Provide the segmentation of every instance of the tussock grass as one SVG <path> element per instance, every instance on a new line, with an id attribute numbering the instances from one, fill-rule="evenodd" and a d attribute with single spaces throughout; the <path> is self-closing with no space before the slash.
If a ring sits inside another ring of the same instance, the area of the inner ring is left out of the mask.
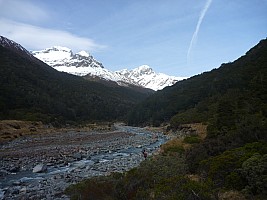
<path id="1" fill-rule="evenodd" d="M 161 153 L 166 154 L 171 153 L 169 152 L 183 153 L 186 148 L 187 150 L 190 146 L 189 144 L 185 144 L 182 139 L 174 138 L 176 139 L 173 139 L 169 141 L 161 146 Z"/>
<path id="2" fill-rule="evenodd" d="M 196 130 L 197 135 L 202 139 L 200 140 L 204 140 L 206 138 L 207 134 L 207 125 L 206 125 L 202 123 L 192 123 L 194 124 L 189 124 L 189 126 L 193 129 L 191 130 Z"/>

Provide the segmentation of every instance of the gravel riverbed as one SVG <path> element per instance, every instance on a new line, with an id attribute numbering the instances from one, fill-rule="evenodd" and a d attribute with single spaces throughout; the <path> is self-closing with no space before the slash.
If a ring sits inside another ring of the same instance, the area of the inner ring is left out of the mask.
<path id="1" fill-rule="evenodd" d="M 148 131 L 144 129 L 119 125 L 115 125 L 113 131 L 86 131 L 82 132 L 76 131 L 70 131 L 24 136 L 0 146 L 0 199 L 70 199 L 64 193 L 65 188 L 72 184 L 77 183 L 87 178 L 102 175 L 107 175 L 113 172 L 124 172 L 139 165 L 144 159 L 141 151 L 145 148 L 149 155 L 156 153 L 162 143 L 166 142 L 167 138 L 161 133 Z M 39 173 L 32 172 L 37 170 Z"/>

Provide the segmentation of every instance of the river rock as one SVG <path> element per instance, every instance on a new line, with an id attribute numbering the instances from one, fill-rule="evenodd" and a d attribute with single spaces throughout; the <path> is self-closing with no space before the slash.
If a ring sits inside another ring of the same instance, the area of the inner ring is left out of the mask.
<path id="1" fill-rule="evenodd" d="M 14 195 L 15 194 L 19 194 L 19 192 L 21 188 L 18 186 L 14 187 L 13 187 L 10 192 L 10 193 Z"/>
<path id="2" fill-rule="evenodd" d="M 82 155 L 79 153 L 74 153 L 73 155 L 73 159 L 74 158 L 78 160 L 81 160 L 82 159 Z"/>
<path id="3" fill-rule="evenodd" d="M 17 157 L 13 156 L 7 156 L 2 159 L 0 163 L 0 179 L 10 174 L 16 177 L 13 183 L 9 184 L 6 190 L 0 187 L 0 199 L 46 199 L 65 200 L 70 199 L 62 193 L 69 185 L 77 183 L 85 179 L 95 176 L 107 175 L 113 172 L 121 172 L 130 169 L 139 165 L 144 159 L 141 153 L 142 148 L 149 149 L 149 145 L 153 144 L 152 138 L 148 133 L 143 135 L 143 130 L 140 130 L 141 135 L 136 131 L 132 134 L 122 134 L 123 130 L 118 132 L 102 133 L 72 132 L 53 134 L 45 134 L 45 136 L 23 138 L 7 145 L 0 147 L 0 153 L 2 149 L 12 149 L 23 144 L 26 147 L 25 152 L 19 153 Z M 29 144 L 35 143 L 39 145 L 34 154 L 30 153 L 32 149 L 27 150 Z M 29 169 L 36 173 L 47 171 L 47 166 L 49 166 L 49 173 L 45 174 L 41 174 L 41 177 L 28 172 Z M 46 141 L 53 140 L 56 144 L 52 145 Z M 156 145 L 147 152 L 152 154 Z M 32 166 L 32 163 L 46 163 L 37 165 Z M 19 173 L 25 173 L 24 177 L 22 179 Z M 10 155 L 14 155 L 14 151 L 11 151 Z M 113 137 L 105 137 L 106 134 Z M 66 145 L 62 145 L 63 142 L 66 141 Z M 89 137 L 94 135 L 94 139 Z M 68 143 L 70 139 L 73 143 Z"/>
<path id="4" fill-rule="evenodd" d="M 19 193 L 26 194 L 27 192 L 27 188 L 26 187 L 22 187 L 19 192 Z"/>
<path id="5" fill-rule="evenodd" d="M 21 182 L 20 181 L 16 181 L 11 184 L 15 186 L 20 186 L 21 184 Z"/>
<path id="6" fill-rule="evenodd" d="M 40 164 L 36 165 L 33 169 L 33 173 L 40 173 L 48 171 L 47 170 L 47 165 L 45 164 Z"/>
<path id="7" fill-rule="evenodd" d="M 12 173 L 14 173 L 19 172 L 20 168 L 19 166 L 11 166 L 9 170 L 8 171 Z"/>
<path id="8" fill-rule="evenodd" d="M 0 177 L 5 176 L 11 173 L 9 173 L 9 172 L 3 169 L 1 169 L 0 172 Z"/>
<path id="9" fill-rule="evenodd" d="M 70 167 L 80 168 L 81 169 L 85 168 L 85 163 L 80 161 L 76 162 L 72 163 L 71 162 Z"/>

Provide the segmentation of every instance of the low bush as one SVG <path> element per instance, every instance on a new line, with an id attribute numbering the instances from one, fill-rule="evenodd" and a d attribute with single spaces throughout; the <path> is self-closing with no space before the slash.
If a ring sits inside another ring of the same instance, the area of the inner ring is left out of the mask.
<path id="1" fill-rule="evenodd" d="M 202 172 L 202 174 L 206 174 L 206 177 L 212 179 L 217 187 L 225 187 L 229 189 L 242 190 L 247 185 L 252 187 L 253 194 L 262 193 L 264 189 L 263 183 L 264 181 L 264 171 L 266 171 L 266 161 L 264 156 L 267 152 L 267 144 L 264 142 L 256 142 L 247 144 L 242 147 L 228 150 L 217 156 L 211 157 L 207 159 L 200 162 L 200 169 Z M 258 182 L 259 188 L 257 185 Z"/>
<path id="2" fill-rule="evenodd" d="M 185 150 L 183 144 L 181 140 L 177 139 L 173 139 L 173 140 L 168 141 L 166 144 L 162 145 L 162 150 L 164 155 L 173 154 L 177 153 L 180 154 L 184 153 Z"/>
<path id="3" fill-rule="evenodd" d="M 191 144 L 200 143 L 201 139 L 197 136 L 189 136 L 185 137 L 183 141 L 186 143 Z"/>

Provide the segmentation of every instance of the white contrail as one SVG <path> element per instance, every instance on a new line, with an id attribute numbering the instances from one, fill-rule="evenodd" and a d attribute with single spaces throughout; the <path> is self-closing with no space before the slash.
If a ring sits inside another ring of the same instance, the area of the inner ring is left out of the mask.
<path id="1" fill-rule="evenodd" d="M 193 44 L 196 42 L 199 30 L 204 17 L 208 9 L 212 2 L 212 0 L 207 0 L 205 6 L 201 12 L 200 17 L 199 17 L 197 25 L 191 40 L 189 48 L 187 54 L 187 63 L 189 63 L 190 57 L 191 52 Z"/>

